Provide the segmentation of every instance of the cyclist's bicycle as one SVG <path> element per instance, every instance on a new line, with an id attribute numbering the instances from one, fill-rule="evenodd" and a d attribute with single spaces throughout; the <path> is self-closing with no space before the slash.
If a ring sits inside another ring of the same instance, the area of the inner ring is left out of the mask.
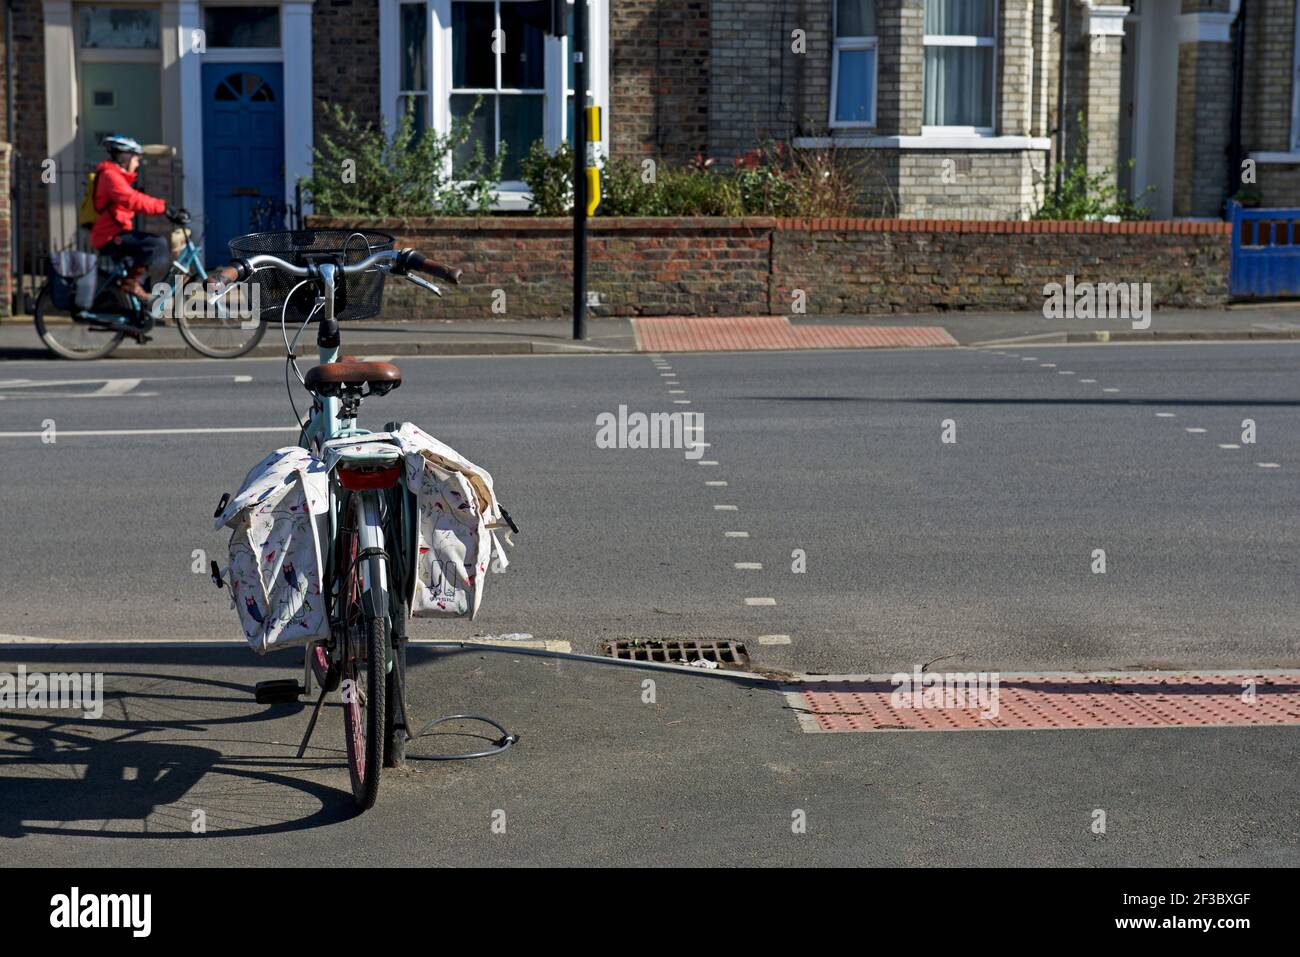
<path id="1" fill-rule="evenodd" d="M 128 336 L 143 344 L 159 320 L 170 314 L 187 344 L 198 352 L 212 358 L 233 358 L 246 354 L 258 344 L 267 327 L 260 310 L 232 307 L 225 300 L 212 304 L 201 294 L 209 275 L 202 265 L 201 252 L 193 240 L 187 215 L 170 220 L 184 229 L 185 241 L 179 255 L 173 261 L 162 290 L 149 307 L 120 287 L 120 281 L 127 276 L 133 263 L 129 256 L 100 272 L 91 309 L 61 308 L 55 302 L 53 283 L 47 281 L 38 295 L 33 311 L 35 329 L 46 347 L 67 359 L 88 360 L 106 357 Z"/>
<path id="2" fill-rule="evenodd" d="M 313 397 L 310 413 L 301 423 L 299 444 L 330 465 L 329 538 L 320 542 L 325 565 L 322 589 L 330 622 L 330 638 L 307 644 L 303 684 L 295 680 L 264 682 L 258 686 L 258 702 L 295 701 L 310 692 L 312 676 L 322 689 L 302 744 L 304 750 L 327 694 L 342 688 L 347 757 L 355 803 L 363 810 L 374 805 L 382 766 L 401 765 L 410 734 L 405 705 L 406 624 L 414 570 L 410 558 L 416 518 L 414 497 L 402 484 L 403 465 L 397 446 L 362 440 L 372 433 L 355 425 L 362 399 L 386 394 L 401 385 L 401 371 L 393 364 L 340 357 L 340 320 L 378 314 L 385 275 L 400 276 L 440 296 L 440 290 L 416 271 L 457 284 L 462 271 L 437 264 L 412 249 L 392 250 L 393 237 L 374 232 L 306 231 L 254 234 L 231 241 L 231 252 L 254 252 L 222 268 L 209 300 L 217 302 L 238 285 L 254 282 L 262 286 L 262 302 L 280 304 L 287 353 L 286 378 L 291 369 Z M 301 375 L 293 350 L 297 339 L 318 314 L 319 364 Z M 305 316 L 291 344 L 287 328 L 288 315 Z M 213 561 L 214 581 L 223 584 Z M 252 251 L 271 248 L 279 254 Z"/>

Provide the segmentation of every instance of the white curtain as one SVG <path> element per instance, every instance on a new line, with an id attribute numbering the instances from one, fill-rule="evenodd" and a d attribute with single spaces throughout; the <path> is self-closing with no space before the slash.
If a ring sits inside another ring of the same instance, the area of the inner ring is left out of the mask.
<path id="1" fill-rule="evenodd" d="M 928 46 L 925 51 L 924 90 L 925 94 L 923 123 L 927 126 L 956 126 L 986 128 L 993 127 L 992 112 L 994 47 L 980 47 Z"/>
<path id="2" fill-rule="evenodd" d="M 924 72 L 924 126 L 993 127 L 993 103 L 995 46 L 956 46 L 929 44 L 925 47 Z M 925 35 L 930 36 L 960 36 L 996 40 L 996 0 L 925 0 Z"/>
<path id="3" fill-rule="evenodd" d="M 926 0 L 924 32 L 929 35 L 966 35 L 992 37 L 995 33 L 996 0 Z"/>

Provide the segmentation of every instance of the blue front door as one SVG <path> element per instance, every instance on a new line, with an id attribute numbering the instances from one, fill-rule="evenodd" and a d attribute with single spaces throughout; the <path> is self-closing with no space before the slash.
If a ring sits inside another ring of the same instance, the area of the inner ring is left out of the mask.
<path id="1" fill-rule="evenodd" d="M 282 67 L 275 63 L 207 64 L 202 69 L 204 156 L 203 163 L 206 227 L 204 247 L 209 261 L 225 260 L 229 239 L 250 232 L 250 220 L 255 210 L 280 209 L 284 202 L 284 159 Z"/>

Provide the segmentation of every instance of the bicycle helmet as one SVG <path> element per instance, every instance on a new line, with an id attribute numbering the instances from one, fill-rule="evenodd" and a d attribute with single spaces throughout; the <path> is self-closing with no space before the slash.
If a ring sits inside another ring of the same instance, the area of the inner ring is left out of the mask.
<path id="1" fill-rule="evenodd" d="M 104 148 L 111 154 L 124 152 L 139 155 L 143 155 L 143 148 L 135 139 L 122 135 L 113 134 L 105 137 L 102 141 Z"/>

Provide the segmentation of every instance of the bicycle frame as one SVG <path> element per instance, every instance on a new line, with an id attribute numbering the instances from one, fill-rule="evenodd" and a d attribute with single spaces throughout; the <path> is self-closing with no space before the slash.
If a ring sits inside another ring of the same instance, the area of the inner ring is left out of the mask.
<path id="1" fill-rule="evenodd" d="M 377 616 L 400 617 L 390 605 L 392 575 L 386 557 L 382 502 L 387 490 L 348 491 L 339 496 L 335 483 L 331 481 L 329 503 L 329 554 L 333 556 L 339 540 L 340 523 L 344 507 L 354 495 L 359 498 L 360 526 L 357 530 L 359 550 L 372 553 L 362 564 L 362 600 L 368 605 L 367 612 Z M 299 444 L 309 451 L 321 451 L 329 440 L 373 434 L 368 430 L 356 427 L 354 419 L 341 416 L 341 401 L 338 397 L 316 396 Z M 323 290 L 323 311 L 318 338 L 318 358 L 320 365 L 338 361 L 341 345 L 337 331 L 334 300 L 338 267 L 327 263 L 318 266 Z M 394 632 L 404 637 L 404 621 L 395 621 Z M 402 519 L 405 530 L 405 502 L 403 497 Z M 306 673 L 310 675 L 310 645 Z M 385 551 L 383 557 L 375 551 Z"/>
<path id="2" fill-rule="evenodd" d="M 191 234 L 187 229 L 185 245 L 179 256 L 173 260 L 168 272 L 173 281 L 163 284 L 164 288 L 150 309 L 149 326 L 166 312 L 181 285 L 180 277 L 190 274 L 191 268 L 199 281 L 206 282 L 208 275 L 202 263 L 199 247 L 193 242 Z M 130 323 L 130 317 L 117 313 L 105 314 L 87 310 L 79 314 L 82 321 L 116 324 Z M 96 288 L 94 295 L 96 299 L 116 281 L 128 274 L 127 266 L 120 262 Z M 141 302 L 134 296 L 129 296 L 138 309 Z"/>

